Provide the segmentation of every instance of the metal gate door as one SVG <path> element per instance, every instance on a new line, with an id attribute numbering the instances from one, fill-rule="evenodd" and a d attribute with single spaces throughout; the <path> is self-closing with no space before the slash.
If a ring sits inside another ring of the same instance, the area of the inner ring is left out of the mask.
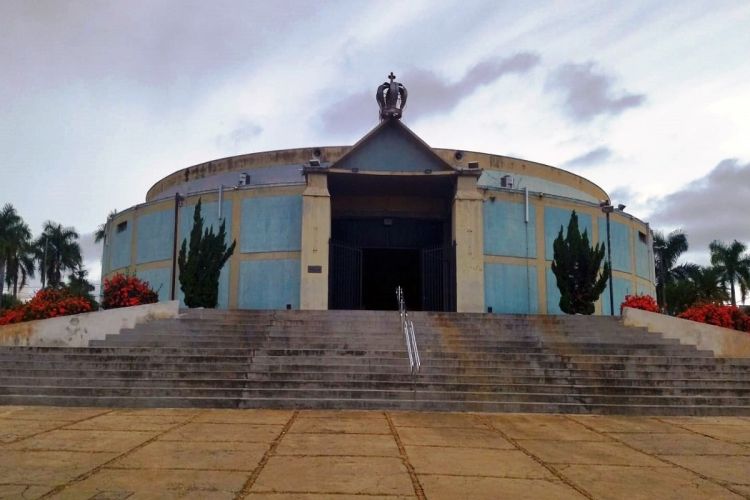
<path id="1" fill-rule="evenodd" d="M 455 244 L 446 246 L 440 245 L 424 248 L 421 252 L 421 274 L 422 306 L 423 310 L 432 311 L 455 311 L 455 285 L 456 281 L 455 270 Z"/>
<path id="2" fill-rule="evenodd" d="M 329 279 L 329 309 L 360 309 L 362 305 L 362 252 L 361 248 L 337 242 L 331 241 L 329 250 L 329 268 L 330 272 Z"/>

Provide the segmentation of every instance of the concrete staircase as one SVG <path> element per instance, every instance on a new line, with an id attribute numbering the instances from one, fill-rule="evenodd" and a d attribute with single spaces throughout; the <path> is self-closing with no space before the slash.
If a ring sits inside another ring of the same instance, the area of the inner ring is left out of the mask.
<path id="1" fill-rule="evenodd" d="M 108 337 L 87 348 L 0 347 L 0 404 L 27 404 L 140 407 L 341 408 L 418 409 L 465 411 L 598 413 L 682 415 L 750 415 L 750 359 L 722 359 L 643 330 L 625 327 L 614 317 L 527 316 L 412 312 L 423 368 L 415 378 L 410 373 L 398 313 L 366 311 L 229 311 L 191 310 L 178 319 L 155 321 Z"/>

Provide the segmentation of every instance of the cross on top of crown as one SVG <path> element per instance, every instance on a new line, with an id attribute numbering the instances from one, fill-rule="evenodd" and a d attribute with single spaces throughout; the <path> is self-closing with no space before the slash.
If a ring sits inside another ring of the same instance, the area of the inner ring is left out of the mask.
<path id="1" fill-rule="evenodd" d="M 392 70 L 388 76 L 389 79 L 392 83 L 393 81 L 396 77 L 393 73 Z"/>

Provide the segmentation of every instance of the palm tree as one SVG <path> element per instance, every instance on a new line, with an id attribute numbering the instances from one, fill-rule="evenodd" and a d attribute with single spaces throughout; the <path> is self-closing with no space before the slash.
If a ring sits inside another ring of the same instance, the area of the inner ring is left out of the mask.
<path id="1" fill-rule="evenodd" d="M 10 246 L 6 255 L 6 270 L 5 283 L 13 289 L 13 297 L 17 298 L 19 292 L 27 283 L 27 278 L 34 278 L 35 268 L 35 249 L 31 237 L 31 232 L 26 224 L 22 224 L 19 228 L 19 238 L 14 245 Z"/>
<path id="2" fill-rule="evenodd" d="M 657 297 L 659 304 L 663 311 L 667 310 L 666 289 L 666 285 L 674 281 L 675 277 L 674 268 L 679 257 L 683 253 L 688 250 L 688 244 L 686 235 L 681 230 L 675 230 L 665 237 L 662 232 L 655 231 L 653 236 L 653 247 L 656 267 Z"/>
<path id="3" fill-rule="evenodd" d="M 79 236 L 73 227 L 64 227 L 60 224 L 48 220 L 44 225 L 43 232 L 36 242 L 36 257 L 39 262 L 39 268 L 44 286 L 57 286 L 61 284 L 63 271 L 68 270 L 77 270 L 82 264 L 82 257 L 80 247 L 77 241 Z"/>
<path id="4" fill-rule="evenodd" d="M 8 258 L 12 251 L 19 246 L 19 242 L 24 240 L 30 238 L 30 234 L 26 237 L 29 228 L 24 224 L 22 219 L 18 214 L 13 206 L 9 203 L 4 205 L 0 211 L 0 297 L 2 296 L 3 288 L 6 281 L 6 273 Z"/>
<path id="5" fill-rule="evenodd" d="M 666 294 L 669 306 L 667 312 L 674 315 L 678 314 L 697 303 L 722 303 L 729 298 L 723 283 L 722 272 L 714 267 L 701 266 L 690 263 L 678 266 L 673 269 L 674 280 L 667 284 Z"/>
<path id="6" fill-rule="evenodd" d="M 107 217 L 106 222 L 99 225 L 97 229 L 94 233 L 95 239 L 95 243 L 99 243 L 101 241 L 105 240 L 106 236 L 107 223 L 111 219 L 117 214 L 117 210 L 111 210 Z"/>
<path id="7" fill-rule="evenodd" d="M 736 306 L 736 299 L 735 284 L 739 285 L 742 302 L 744 302 L 747 296 L 750 285 L 750 255 L 744 253 L 748 249 L 745 244 L 735 240 L 729 245 L 715 239 L 709 246 L 711 254 L 711 262 L 722 274 L 723 279 L 728 286 L 730 293 L 732 306 Z"/>

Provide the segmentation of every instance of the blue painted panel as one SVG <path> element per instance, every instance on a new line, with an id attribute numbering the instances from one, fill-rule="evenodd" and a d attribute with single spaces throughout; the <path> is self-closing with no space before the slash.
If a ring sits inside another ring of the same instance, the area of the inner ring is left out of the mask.
<path id="1" fill-rule="evenodd" d="M 156 268 L 158 269 L 137 270 L 136 275 L 139 279 L 149 282 L 150 286 L 159 294 L 159 301 L 168 301 L 170 297 L 171 277 L 171 268 Z"/>
<path id="2" fill-rule="evenodd" d="M 522 266 L 503 264 L 485 263 L 484 269 L 485 277 L 485 305 L 493 308 L 493 313 L 538 313 L 538 298 L 536 275 L 536 266 Z"/>
<path id="3" fill-rule="evenodd" d="M 172 258 L 174 226 L 174 210 L 168 209 L 139 216 L 137 226 L 137 264 L 170 259 Z"/>
<path id="4" fill-rule="evenodd" d="M 615 270 L 632 273 L 631 244 L 631 230 L 627 225 L 610 220 L 610 233 L 613 268 Z M 599 242 L 606 244 L 607 235 L 606 230 L 606 217 L 598 217 L 599 238 Z"/>
<path id="5" fill-rule="evenodd" d="M 128 220 L 123 231 L 118 232 L 117 228 L 117 224 L 113 224 L 110 233 L 111 241 L 109 270 L 112 270 L 127 267 L 131 264 L 131 249 L 132 221 Z"/>
<path id="6" fill-rule="evenodd" d="M 569 223 L 572 210 L 552 207 L 544 207 L 544 214 L 545 256 L 546 260 L 553 260 L 553 242 L 557 237 L 561 227 L 563 228 L 563 236 L 567 235 L 567 228 Z M 582 234 L 586 229 L 590 241 L 592 241 L 592 218 L 590 215 L 581 213 L 577 211 L 579 228 Z"/>
<path id="7" fill-rule="evenodd" d="M 422 172 L 426 169 L 443 170 L 447 167 L 426 147 L 415 140 L 398 123 L 392 122 L 380 129 L 349 155 L 336 164 L 336 167 L 348 169 L 357 168 L 364 171 L 395 171 Z"/>
<path id="8" fill-rule="evenodd" d="M 217 309 L 228 309 L 229 299 L 229 278 L 231 266 L 229 262 L 221 269 L 218 286 L 218 298 Z M 187 307 L 184 301 L 184 292 L 182 291 L 178 275 L 177 288 L 177 297 L 180 302 L 180 307 L 186 308 Z"/>
<path id="9" fill-rule="evenodd" d="M 559 303 L 561 295 L 557 284 L 555 275 L 550 268 L 546 268 L 546 283 L 547 295 L 546 299 L 547 305 L 547 314 L 556 315 L 564 314 L 560 308 Z"/>
<path id="10" fill-rule="evenodd" d="M 179 229 L 178 245 L 182 244 L 183 239 L 187 238 L 189 243 L 190 232 L 193 226 L 193 217 L 195 208 L 195 204 L 190 204 L 180 208 L 178 231 Z M 203 228 L 212 227 L 215 233 L 219 231 L 220 222 L 218 214 L 218 202 L 203 202 L 201 206 L 201 212 L 204 222 Z M 225 227 L 227 235 L 227 244 L 231 243 L 232 213 L 232 200 L 224 200 L 222 203 L 222 218 L 225 222 Z"/>
<path id="11" fill-rule="evenodd" d="M 284 309 L 288 303 L 295 309 L 299 309 L 300 277 L 300 260 L 281 260 L 244 261 L 240 263 L 239 294 L 239 307 L 246 309 Z"/>
<path id="12" fill-rule="evenodd" d="M 278 196 L 276 197 L 269 197 L 247 198 L 242 201 L 242 210 L 241 233 L 239 245 L 242 252 L 298 251 L 301 247 L 302 196 Z"/>
<path id="13" fill-rule="evenodd" d="M 529 222 L 525 224 L 525 204 L 497 201 L 485 201 L 483 205 L 484 237 L 484 253 L 488 255 L 497 255 L 536 258 L 536 246 L 535 209 L 534 205 L 529 205 Z"/>
<path id="14" fill-rule="evenodd" d="M 614 311 L 615 315 L 620 315 L 620 306 L 625 299 L 625 295 L 637 293 L 636 292 L 631 281 L 627 279 L 617 277 L 613 277 L 614 285 L 613 289 L 614 301 Z M 609 282 L 602 295 L 602 315 L 611 315 L 609 295 Z"/>
<path id="15" fill-rule="evenodd" d="M 636 236 L 635 246 L 636 254 L 636 272 L 638 276 L 651 280 L 654 280 L 653 276 L 655 272 L 654 267 L 654 260 L 648 244 L 642 241 Z"/>

